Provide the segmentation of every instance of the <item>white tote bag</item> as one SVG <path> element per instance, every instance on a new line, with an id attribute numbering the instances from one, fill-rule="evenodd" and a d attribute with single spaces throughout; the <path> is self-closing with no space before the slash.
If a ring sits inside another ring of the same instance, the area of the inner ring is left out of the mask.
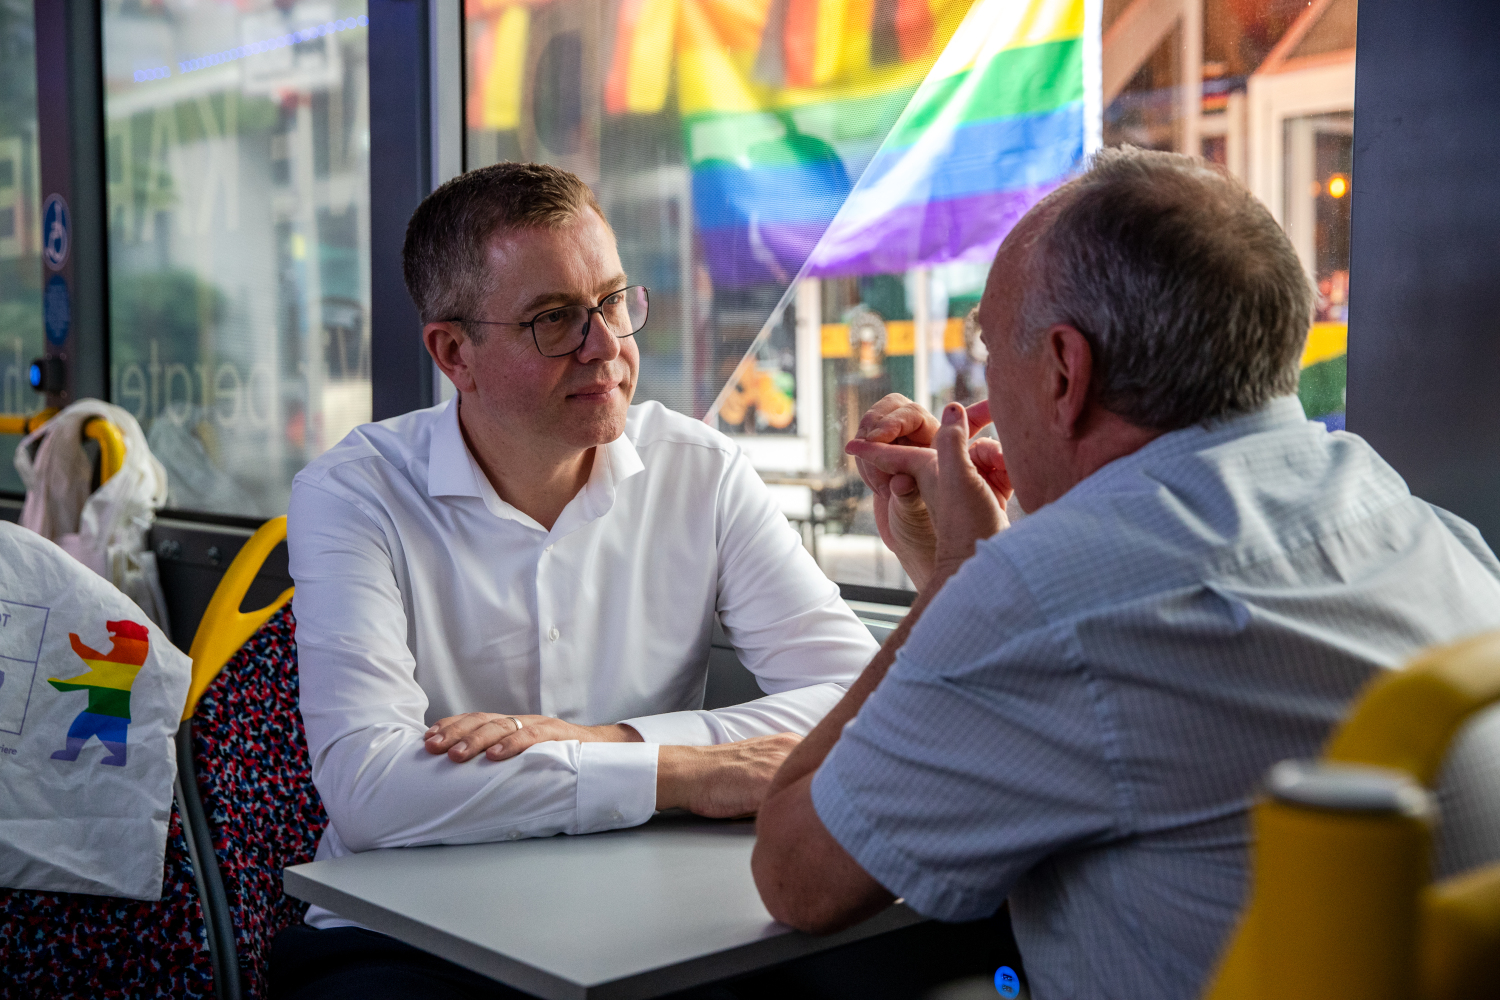
<path id="1" fill-rule="evenodd" d="M 20 526 L 0 521 L 0 887 L 90 893 L 154 900 L 161 896 L 165 847 L 176 769 L 174 737 L 185 704 L 191 676 L 191 662 L 134 602 L 52 542 Z"/>
<path id="2" fill-rule="evenodd" d="M 159 626 L 169 628 L 154 554 L 145 545 L 157 509 L 167 503 L 168 479 L 160 462 L 152 455 L 138 423 L 127 410 L 98 400 L 87 399 L 71 404 L 21 442 L 13 460 L 27 491 L 20 524 L 50 539 L 134 600 Z M 83 448 L 82 428 L 93 417 L 103 417 L 121 430 L 126 445 L 121 469 L 91 494 L 92 466 Z"/>

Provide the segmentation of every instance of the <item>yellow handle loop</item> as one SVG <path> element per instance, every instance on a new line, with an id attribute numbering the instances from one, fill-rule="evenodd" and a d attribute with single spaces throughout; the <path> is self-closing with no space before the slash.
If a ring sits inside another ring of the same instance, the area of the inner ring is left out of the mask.
<path id="1" fill-rule="evenodd" d="M 238 552 L 215 591 L 197 630 L 190 651 L 193 669 L 188 698 L 182 718 L 186 720 L 192 716 L 203 693 L 227 663 L 262 625 L 291 599 L 295 588 L 288 588 L 267 606 L 247 613 L 239 611 L 240 606 L 253 581 L 272 550 L 287 537 L 287 517 L 281 516 L 264 523 Z"/>
<path id="2" fill-rule="evenodd" d="M 117 426 L 105 419 L 97 416 L 86 421 L 83 431 L 84 436 L 97 441 L 100 451 L 100 465 L 99 482 L 101 487 L 108 482 L 123 466 L 125 447 L 123 435 Z"/>

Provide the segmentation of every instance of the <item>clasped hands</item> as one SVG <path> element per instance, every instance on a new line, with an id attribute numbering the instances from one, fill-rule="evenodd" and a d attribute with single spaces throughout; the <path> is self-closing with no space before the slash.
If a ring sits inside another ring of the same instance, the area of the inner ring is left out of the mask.
<path id="1" fill-rule="evenodd" d="M 790 732 L 711 746 L 661 746 L 658 753 L 656 809 L 681 808 L 705 817 L 724 818 L 754 815 L 781 763 L 802 738 Z M 582 726 L 551 717 L 473 712 L 441 719 L 424 734 L 424 747 L 430 754 L 444 754 L 458 764 L 483 754 L 488 760 L 499 761 L 514 757 L 535 744 L 548 741 L 613 742 L 642 742 L 641 734 L 626 724 Z"/>
<path id="2" fill-rule="evenodd" d="M 930 579 L 945 579 L 973 554 L 977 542 L 1009 526 L 1004 507 L 1013 491 L 998 440 L 972 436 L 990 421 L 988 401 L 980 401 L 967 410 L 956 402 L 944 408 L 941 422 L 920 405 L 896 393 L 884 397 L 866 413 L 845 451 L 855 458 L 861 477 L 874 493 L 874 515 L 881 537 L 897 557 L 919 591 L 925 590 Z"/>

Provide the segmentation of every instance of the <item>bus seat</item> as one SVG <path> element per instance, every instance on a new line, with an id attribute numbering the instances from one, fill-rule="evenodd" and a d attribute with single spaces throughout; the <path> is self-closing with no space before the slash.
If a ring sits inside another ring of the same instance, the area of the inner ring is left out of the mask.
<path id="1" fill-rule="evenodd" d="M 164 995 L 222 1000 L 266 995 L 270 941 L 280 929 L 301 916 L 302 907 L 281 892 L 281 868 L 311 859 L 326 819 L 312 784 L 298 708 L 294 627 L 287 590 L 268 606 L 246 614 L 238 608 L 265 558 L 285 536 L 285 517 L 266 523 L 242 548 L 215 592 L 192 645 L 193 673 L 186 718 L 176 735 L 178 778 L 166 853 L 163 897 L 156 903 L 79 894 L 0 890 L 0 999 L 46 996 Z"/>
<path id="2" fill-rule="evenodd" d="M 193 785 L 202 801 L 203 840 L 213 844 L 218 884 L 207 887 L 213 926 L 227 968 L 237 970 L 238 987 L 249 997 L 267 996 L 271 941 L 283 928 L 301 919 L 306 907 L 282 891 L 282 868 L 312 860 L 327 818 L 315 789 L 299 710 L 295 628 L 289 588 L 267 606 L 248 613 L 238 610 L 264 560 L 286 536 L 285 516 L 265 523 L 240 550 L 215 592 L 192 644 L 194 675 L 178 746 L 184 785 Z"/>
<path id="3" fill-rule="evenodd" d="M 197 851 L 184 815 L 186 808 L 179 781 L 168 828 L 162 897 L 154 902 L 99 895 L 0 889 L 0 999 L 46 996 L 170 995 L 188 998 L 215 997 L 215 961 L 201 904 L 204 867 L 193 864 Z M 100 417 L 87 421 L 82 433 L 99 447 L 94 476 L 96 486 L 107 482 L 122 465 L 125 445 L 119 429 Z M 0 433 L 30 433 L 46 423 L 57 411 L 48 409 L 26 417 L 0 416 Z"/>
<path id="4" fill-rule="evenodd" d="M 1466 753 L 1494 758 L 1495 706 L 1500 704 L 1500 631 L 1427 652 L 1405 670 L 1392 672 L 1371 684 L 1317 762 L 1282 761 L 1267 776 L 1267 793 L 1252 811 L 1255 835 L 1250 902 L 1205 995 L 1206 1000 L 1246 1000 L 1272 997 L 1457 1000 L 1500 996 L 1500 830 L 1469 827 L 1464 836 L 1488 840 L 1487 863 L 1433 883 L 1434 825 L 1441 822 L 1428 789 L 1440 776 L 1477 772 L 1449 765 L 1450 747 L 1466 723 L 1476 721 L 1460 739 Z M 1492 785 L 1483 794 L 1500 794 Z"/>
<path id="5" fill-rule="evenodd" d="M 36 997 L 171 996 L 194 1000 L 215 997 L 214 963 L 205 929 L 197 883 L 200 871 L 194 867 L 179 803 L 174 801 L 165 853 L 163 893 L 159 901 L 142 901 L 109 896 L 0 889 L 0 999 L 29 1000 Z"/>

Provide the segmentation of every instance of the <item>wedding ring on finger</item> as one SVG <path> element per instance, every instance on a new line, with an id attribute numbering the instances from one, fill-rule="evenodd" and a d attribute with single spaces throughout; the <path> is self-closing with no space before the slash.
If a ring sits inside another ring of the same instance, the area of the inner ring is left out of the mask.
<path id="1" fill-rule="evenodd" d="M 520 732 L 524 727 L 523 723 L 515 717 L 508 717 L 516 726 L 515 732 Z"/>

